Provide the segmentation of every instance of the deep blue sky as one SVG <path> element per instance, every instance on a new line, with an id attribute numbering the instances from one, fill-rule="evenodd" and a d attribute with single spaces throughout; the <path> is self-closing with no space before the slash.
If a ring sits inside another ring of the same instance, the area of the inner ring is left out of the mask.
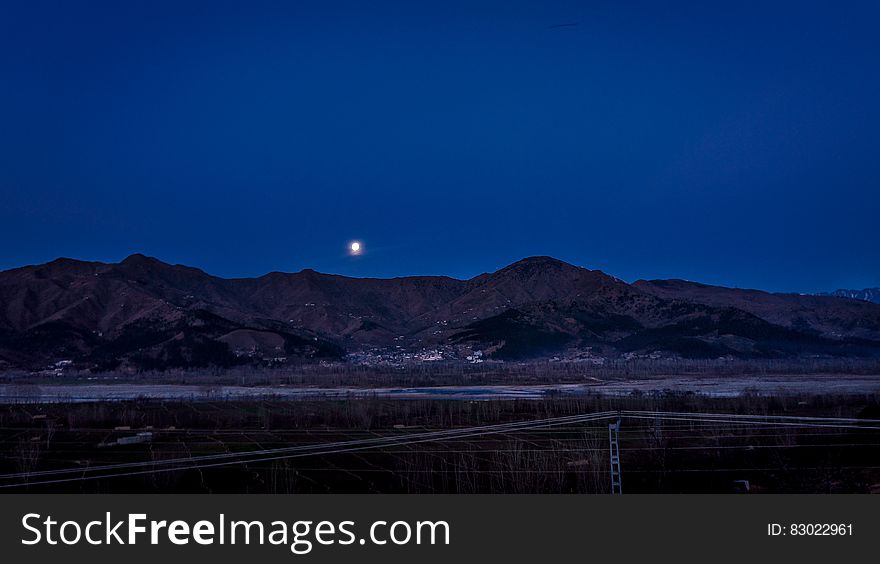
<path id="1" fill-rule="evenodd" d="M 808 291 L 880 285 L 880 3 L 876 2 L 497 2 L 155 2 L 52 2 L 3 0 L 0 14 L 0 269 L 64 257 L 113 261 L 137 251 L 225 276 L 248 276 L 307 268 L 358 276 L 436 274 L 469 277 L 529 255 L 546 254 L 623 278 L 674 277 L 775 290 Z M 346 257 L 345 244 L 353 238 L 365 242 L 365 255 Z"/>

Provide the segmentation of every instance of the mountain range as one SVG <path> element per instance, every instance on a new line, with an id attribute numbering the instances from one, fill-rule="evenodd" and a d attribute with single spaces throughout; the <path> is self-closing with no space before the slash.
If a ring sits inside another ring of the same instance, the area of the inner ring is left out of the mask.
<path id="1" fill-rule="evenodd" d="M 273 272 L 256 278 L 224 279 L 187 266 L 169 264 L 137 253 L 116 264 L 65 259 L 0 272 L 0 367 L 33 369 L 59 363 L 97 370 L 222 366 L 251 363 L 269 365 L 319 361 L 374 362 L 383 359 L 411 362 L 435 360 L 525 360 L 539 358 L 598 359 L 624 357 L 720 358 L 880 357 L 880 304 L 845 297 L 783 294 L 706 285 L 682 280 L 641 280 L 630 284 L 602 272 L 579 267 L 548 257 L 529 257 L 497 271 L 462 280 L 437 275 L 385 279 L 345 277 L 306 270 L 296 273 Z"/>

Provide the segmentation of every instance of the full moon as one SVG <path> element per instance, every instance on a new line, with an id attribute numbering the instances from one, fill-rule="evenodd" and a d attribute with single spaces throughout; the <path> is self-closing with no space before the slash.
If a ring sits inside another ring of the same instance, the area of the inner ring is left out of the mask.
<path id="1" fill-rule="evenodd" d="M 350 243 L 350 252 L 355 255 L 360 254 L 362 247 L 361 243 L 357 241 L 353 241 L 355 242 Z"/>

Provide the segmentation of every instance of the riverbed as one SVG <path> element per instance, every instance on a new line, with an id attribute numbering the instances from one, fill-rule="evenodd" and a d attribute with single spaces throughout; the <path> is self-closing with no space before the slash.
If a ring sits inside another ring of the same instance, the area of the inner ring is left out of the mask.
<path id="1" fill-rule="evenodd" d="M 713 377 L 671 376 L 631 379 L 590 380 L 583 383 L 548 385 L 496 385 L 364 388 L 354 387 L 244 386 L 235 385 L 215 386 L 174 384 L 120 384 L 66 383 L 33 385 L 29 384 L 0 384 L 0 403 L 42 403 L 120 401 L 142 399 L 178 401 L 209 401 L 269 398 L 282 399 L 355 399 L 372 398 L 395 399 L 496 400 L 525 399 L 529 400 L 594 394 L 607 396 L 693 394 L 709 397 L 820 395 L 880 394 L 880 376 L 866 375 L 851 376 L 843 375 L 775 376 Z"/>

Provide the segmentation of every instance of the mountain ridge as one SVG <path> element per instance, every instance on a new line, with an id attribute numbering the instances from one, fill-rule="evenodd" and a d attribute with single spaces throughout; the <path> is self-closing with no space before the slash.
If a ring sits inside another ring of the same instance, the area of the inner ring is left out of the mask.
<path id="1" fill-rule="evenodd" d="M 639 280 L 632 285 L 598 270 L 590 270 L 546 256 L 527 257 L 497 270 L 463 280 L 444 276 L 408 276 L 393 278 L 354 278 L 306 269 L 295 273 L 273 272 L 254 278 L 220 278 L 186 265 L 172 265 L 136 252 L 116 264 L 63 258 L 0 272 L 0 362 L 8 367 L 37 367 L 64 360 L 92 369 L 228 366 L 233 364 L 332 361 L 371 362 L 380 358 L 462 360 L 479 350 L 481 359 L 520 360 L 549 357 L 592 359 L 639 356 L 771 358 L 798 356 L 880 356 L 880 305 L 832 296 L 803 296 L 713 286 L 681 280 Z"/>
<path id="2" fill-rule="evenodd" d="M 817 295 L 825 296 L 842 297 L 876 303 L 880 303 L 880 287 L 873 287 L 859 290 L 847 289 L 839 289 L 832 292 L 821 293 Z"/>

